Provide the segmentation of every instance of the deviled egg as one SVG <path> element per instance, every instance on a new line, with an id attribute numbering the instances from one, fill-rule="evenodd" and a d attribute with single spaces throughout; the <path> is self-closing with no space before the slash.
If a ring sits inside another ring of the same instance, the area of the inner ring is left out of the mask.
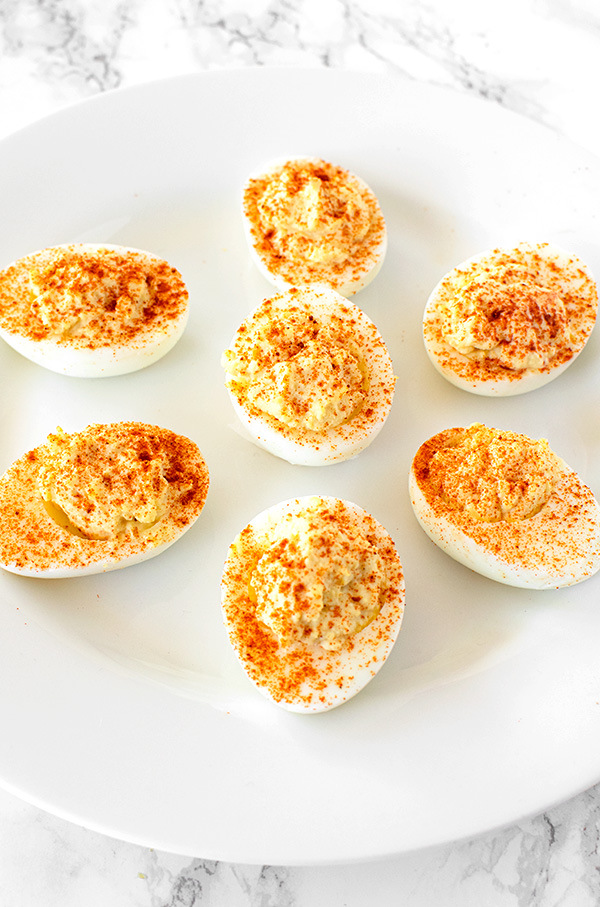
<path id="1" fill-rule="evenodd" d="M 383 426 L 393 402 L 395 379 L 392 363 L 384 341 L 373 323 L 358 306 L 331 290 L 293 289 L 263 301 L 240 326 L 223 358 L 226 385 L 235 411 L 252 441 L 275 455 L 297 465 L 327 465 L 355 456 L 372 442 Z"/>
<path id="2" fill-rule="evenodd" d="M 515 395 L 536 389 L 560 375 L 582 351 L 592 331 L 597 316 L 598 296 L 596 284 L 587 266 L 574 255 L 545 243 L 522 243 L 514 248 L 499 248 L 474 256 L 451 270 L 435 287 L 426 305 L 423 323 L 423 334 L 426 350 L 434 366 L 451 383 L 467 391 L 486 396 Z"/>
<path id="3" fill-rule="evenodd" d="M 392 538 L 376 519 L 354 503 L 330 497 L 314 496 L 284 501 L 258 515 L 240 532 L 230 547 L 222 576 L 222 610 L 230 641 L 248 677 L 263 694 L 282 707 L 293 712 L 321 712 L 339 705 L 361 691 L 385 663 L 397 636 L 403 619 L 405 593 L 402 566 Z"/>
<path id="4" fill-rule="evenodd" d="M 387 247 L 386 225 L 377 197 L 362 179 L 341 167 L 318 158 L 299 157 L 273 163 L 247 180 L 243 194 L 243 221 L 252 256 L 261 273 L 280 291 L 293 286 L 315 286 L 332 288 L 344 296 L 351 296 L 371 282 L 382 265 Z"/>
<path id="5" fill-rule="evenodd" d="M 60 578 L 105 572 L 131 565 L 158 555 L 177 540 L 197 519 L 205 503 L 209 482 L 208 469 L 196 443 L 163 427 L 134 422 L 94 424 L 79 432 L 68 434 L 59 429 L 42 444 L 17 459 L 0 479 L 0 566 L 11 572 L 34 577 Z"/>
<path id="6" fill-rule="evenodd" d="M 591 577 L 600 567 L 600 507 L 593 494 L 573 469 L 551 450 L 546 439 L 534 440 L 523 434 L 495 429 L 476 422 L 471 427 L 446 429 L 422 444 L 412 462 L 409 485 L 412 505 L 418 521 L 430 538 L 448 554 L 471 569 L 494 580 L 514 586 L 547 589 L 569 586 Z"/>
<path id="7" fill-rule="evenodd" d="M 18 260 L 0 272 L 0 336 L 18 352 L 35 363 L 55 372 L 76 377 L 98 377 L 120 375 L 144 368 L 162 357 L 173 347 L 184 331 L 188 316 L 188 292 L 180 273 L 167 262 L 148 252 L 115 245 L 86 244 L 56 246 L 32 253 Z"/>

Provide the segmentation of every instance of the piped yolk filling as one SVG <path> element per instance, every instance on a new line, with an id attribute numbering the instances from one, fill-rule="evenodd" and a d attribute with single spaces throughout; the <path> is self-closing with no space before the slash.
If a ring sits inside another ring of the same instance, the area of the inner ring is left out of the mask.
<path id="1" fill-rule="evenodd" d="M 372 542 L 364 536 L 349 514 L 344 514 L 342 520 L 323 504 L 296 516 L 287 516 L 275 527 L 253 569 L 249 582 L 251 598 L 255 602 L 257 618 L 271 630 L 283 646 L 299 643 L 319 645 L 328 650 L 337 651 L 370 623 L 379 613 L 385 579 L 382 559 Z"/>
<path id="2" fill-rule="evenodd" d="M 124 255 L 114 250 L 80 251 L 56 249 L 42 254 L 30 270 L 31 311 L 43 326 L 48 339 L 60 340 L 85 335 L 90 325 L 109 317 L 127 327 L 143 317 L 145 308 L 151 305 L 152 298 L 147 267 L 137 257 Z"/>
<path id="3" fill-rule="evenodd" d="M 480 424 L 475 424 L 434 454 L 429 462 L 428 479 L 433 492 L 449 507 L 478 522 L 516 521 L 530 518 L 542 509 L 552 494 L 561 472 L 560 462 L 545 440 L 533 440 L 517 433 L 492 429 Z"/>
<path id="4" fill-rule="evenodd" d="M 354 181 L 342 170 L 324 162 L 290 161 L 273 173 L 251 182 L 248 194 L 254 195 L 262 234 L 268 236 L 270 246 L 275 253 L 291 261 L 300 259 L 312 264 L 325 265 L 343 262 L 351 256 L 353 248 L 364 240 L 371 226 L 371 212 Z"/>
<path id="5" fill-rule="evenodd" d="M 252 410 L 269 415 L 288 428 L 306 431 L 322 431 L 342 425 L 356 416 L 364 405 L 368 391 L 367 368 L 342 322 L 331 318 L 331 323 L 322 324 L 314 315 L 298 309 L 281 307 L 275 310 L 272 317 L 259 317 L 250 331 L 242 332 L 233 350 L 225 352 L 224 364 L 233 387 Z"/>
<path id="6" fill-rule="evenodd" d="M 83 435 L 68 435 L 60 431 L 50 436 L 46 445 L 45 460 L 38 475 L 38 490 L 50 517 L 69 532 L 79 537 L 98 540 L 119 539 L 140 535 L 155 526 L 168 511 L 169 484 L 163 474 L 164 463 L 139 445 L 129 446 L 121 441 L 104 443 L 100 440 L 95 442 Z"/>
<path id="7" fill-rule="evenodd" d="M 442 311 L 442 335 L 449 345 L 467 357 L 477 360 L 494 360 L 500 365 L 511 370 L 540 369 L 549 365 L 559 350 L 570 344 L 570 336 L 566 308 L 556 290 L 539 285 L 525 273 L 515 273 L 515 269 L 490 269 L 468 278 L 458 287 Z"/>

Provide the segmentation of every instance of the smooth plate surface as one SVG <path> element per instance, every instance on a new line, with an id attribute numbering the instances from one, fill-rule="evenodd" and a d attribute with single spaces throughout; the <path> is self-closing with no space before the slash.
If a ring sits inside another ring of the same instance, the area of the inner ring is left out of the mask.
<path id="1" fill-rule="evenodd" d="M 410 508 L 406 475 L 419 443 L 443 428 L 477 421 L 548 438 L 552 447 L 600 493 L 599 331 L 573 366 L 555 382 L 522 397 L 490 400 L 459 391 L 437 374 L 422 347 L 421 318 L 427 296 L 440 277 L 457 262 L 494 245 L 547 240 L 575 252 L 600 275 L 600 164 L 552 133 L 483 102 L 390 77 L 331 71 L 262 70 L 199 74 L 103 95 L 29 127 L 0 144 L 0 265 L 40 247 L 75 241 L 112 242 L 147 249 L 173 262 L 189 285 L 192 310 L 185 336 L 164 359 L 142 372 L 108 379 L 72 379 L 42 370 L 4 345 L 0 349 L 0 470 L 59 426 L 70 432 L 93 422 L 128 419 L 159 423 L 196 440 L 211 470 L 211 490 L 197 526 L 152 562 L 102 576 L 50 582 L 0 574 L 0 780 L 7 789 L 69 820 L 133 842 L 194 856 L 240 862 L 298 864 L 345 861 L 392 854 L 480 833 L 563 800 L 600 779 L 600 719 L 600 576 L 569 590 L 536 593 L 504 587 L 471 573 L 438 550 L 419 528 Z M 323 468 L 293 467 L 256 448 L 238 433 L 222 379 L 220 356 L 241 320 L 271 290 L 250 262 L 241 225 L 240 192 L 246 174 L 272 158 L 295 154 L 320 155 L 359 173 L 378 194 L 390 231 L 390 249 L 378 278 L 355 298 L 386 338 L 399 380 L 391 417 L 373 445 L 353 461 Z M 310 493 L 343 496 L 368 510 L 392 533 L 405 567 L 407 607 L 402 631 L 387 664 L 361 695 L 330 713 L 310 717 L 285 713 L 258 694 L 238 666 L 220 619 L 219 582 L 227 547 L 240 528 L 271 503 Z"/>

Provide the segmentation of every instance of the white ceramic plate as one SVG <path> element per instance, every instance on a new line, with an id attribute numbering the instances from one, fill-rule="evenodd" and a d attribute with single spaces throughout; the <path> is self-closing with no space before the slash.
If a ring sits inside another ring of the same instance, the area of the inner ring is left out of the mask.
<path id="1" fill-rule="evenodd" d="M 394 78 L 336 72 L 258 71 L 197 74 L 101 96 L 33 125 L 0 144 L 0 254 L 3 264 L 42 246 L 75 241 L 103 241 L 150 249 L 178 266 L 190 288 L 192 311 L 187 332 L 172 353 L 145 371 L 110 379 L 71 379 L 42 370 L 3 345 L 0 351 L 0 470 L 58 426 L 75 431 L 89 422 L 128 419 L 156 422 L 191 436 L 202 448 L 213 477 L 208 502 L 199 522 L 178 544 L 153 561 L 105 576 L 51 582 L 0 574 L 0 778 L 5 788 L 67 819 L 129 841 L 195 856 L 239 862 L 301 864 L 372 858 L 468 836 L 537 813 L 600 779 L 599 576 L 578 587 L 550 593 L 512 590 L 469 572 L 433 547 L 412 516 L 406 485 L 410 461 L 420 442 L 444 427 L 477 421 L 548 437 L 553 447 L 600 493 L 599 334 L 560 380 L 520 398 L 485 400 L 445 383 L 429 363 L 421 342 L 421 316 L 429 291 L 448 268 L 490 245 L 545 239 L 578 253 L 599 274 L 600 164 L 552 133 L 482 102 Z M 249 444 L 237 431 L 222 380 L 220 356 L 241 319 L 271 290 L 250 264 L 240 218 L 240 190 L 245 176 L 262 162 L 289 153 L 319 154 L 358 172 L 379 195 L 391 232 L 388 258 L 377 280 L 355 298 L 377 324 L 390 346 L 399 387 L 390 419 L 376 442 L 354 461 L 319 469 L 292 467 Z M 219 578 L 229 541 L 255 514 L 279 500 L 314 492 L 352 499 L 383 523 L 397 542 L 406 573 L 407 607 L 403 629 L 387 665 L 357 698 L 328 714 L 302 717 L 279 710 L 255 691 L 237 663 L 220 620 Z"/>

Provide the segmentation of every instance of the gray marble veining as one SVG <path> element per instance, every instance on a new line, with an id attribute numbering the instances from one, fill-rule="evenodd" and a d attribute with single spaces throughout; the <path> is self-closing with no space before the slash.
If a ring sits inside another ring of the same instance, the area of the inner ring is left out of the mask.
<path id="1" fill-rule="evenodd" d="M 466 0 L 451 3 L 411 1 L 367 3 L 332 0 L 320 3 L 310 0 L 257 0 L 244 4 L 184 0 L 87 3 L 83 0 L 39 3 L 28 0 L 3 0 L 0 22 L 1 71 L 5 88 L 27 93 L 35 88 L 54 106 L 138 81 L 200 69 L 262 65 L 324 66 L 365 69 L 394 68 L 409 76 L 433 83 L 450 85 L 554 126 L 561 117 L 580 134 L 589 133 L 585 122 L 577 117 L 578 107 L 560 96 L 560 89 L 577 90 L 581 79 L 598 73 L 596 58 L 576 56 L 600 32 L 599 13 L 593 3 L 551 1 L 522 4 L 509 0 L 496 12 Z M 547 103 L 548 92 L 556 88 L 553 106 Z"/>

